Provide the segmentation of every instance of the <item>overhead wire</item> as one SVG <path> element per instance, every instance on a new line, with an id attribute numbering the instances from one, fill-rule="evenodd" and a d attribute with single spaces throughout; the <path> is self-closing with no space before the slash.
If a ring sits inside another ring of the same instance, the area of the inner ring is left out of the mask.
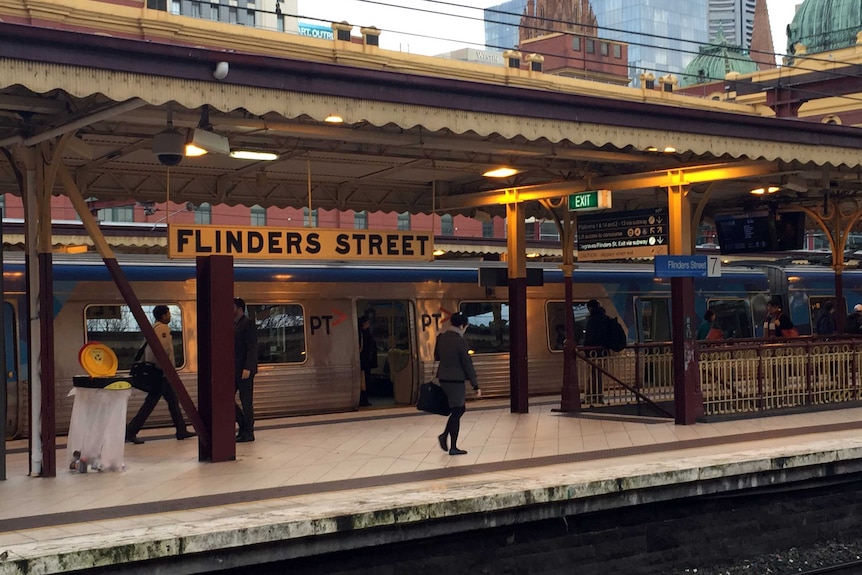
<path id="1" fill-rule="evenodd" d="M 700 47 L 710 45 L 698 41 L 666 37 L 650 33 L 630 31 L 602 26 L 598 26 L 597 31 L 605 31 L 688 44 L 697 44 L 698 50 L 678 49 L 642 42 L 624 41 L 626 44 L 653 49 L 668 50 L 672 49 L 696 56 L 701 53 Z M 481 22 L 488 21 L 483 17 L 477 17 L 412 6 L 405 6 L 381 0 L 355 0 L 356 2 L 409 11 Z M 470 46 L 479 46 L 502 50 L 515 49 L 511 47 L 497 46 L 466 40 L 378 27 L 382 31 L 406 36 Z M 834 97 L 853 102 L 862 102 L 862 97 L 856 97 L 851 94 L 839 94 L 824 92 L 805 87 L 793 86 L 793 90 L 799 95 L 814 98 Z M 776 68 L 780 70 L 801 70 L 807 72 L 815 72 L 831 78 L 857 78 L 857 75 L 836 70 L 813 70 L 808 67 L 791 64 L 785 64 Z M 485 12 L 520 18 L 522 14 L 491 8 L 482 8 L 465 6 L 444 0 L 421 0 L 427 3 Z M 792 56 L 796 59 L 811 62 L 822 62 L 834 65 L 852 66 L 853 63 L 815 55 L 804 54 Z M 537 19 L 548 23 L 547 26 L 555 24 L 587 26 L 586 25 L 553 18 L 543 17 Z M 565 33 L 587 39 L 595 39 L 601 41 L 623 41 L 612 38 L 604 38 L 576 32 Z M 549 27 L 530 25 L 526 27 L 533 31 L 553 33 L 559 31 Z M 333 21 L 294 13 L 293 17 L 320 22 L 330 23 Z M 764 54 L 772 57 L 788 55 L 776 52 L 746 50 L 747 53 Z M 679 72 L 664 69 L 660 70 L 644 70 L 659 75 Z M 715 82 L 723 82 L 726 78 L 707 76 L 704 80 Z M 752 86 L 773 87 L 770 83 L 749 82 Z M 520 25 L 504 21 L 489 20 L 490 22 L 512 26 Z M 546 53 L 545 55 L 564 57 L 565 54 Z"/>

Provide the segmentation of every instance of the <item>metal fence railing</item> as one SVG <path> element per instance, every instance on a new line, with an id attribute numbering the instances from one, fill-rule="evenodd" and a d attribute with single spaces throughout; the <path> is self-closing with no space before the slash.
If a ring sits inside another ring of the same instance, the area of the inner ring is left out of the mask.
<path id="1" fill-rule="evenodd" d="M 705 416 L 749 413 L 805 406 L 833 404 L 862 399 L 859 369 L 862 364 L 862 338 L 841 338 L 801 337 L 787 340 L 761 339 L 697 342 L 701 393 L 702 391 Z M 619 353 L 597 348 L 578 348 L 576 355 L 577 380 L 580 388 L 582 405 L 587 406 L 672 402 L 674 398 L 673 360 L 670 342 L 631 345 Z"/>

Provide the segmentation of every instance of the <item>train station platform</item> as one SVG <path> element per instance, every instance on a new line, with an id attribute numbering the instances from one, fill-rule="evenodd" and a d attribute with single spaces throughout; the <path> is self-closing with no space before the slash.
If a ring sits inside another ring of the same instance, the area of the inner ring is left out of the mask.
<path id="1" fill-rule="evenodd" d="M 507 401 L 471 401 L 462 422 L 460 446 L 469 453 L 451 457 L 436 444 L 446 419 L 407 408 L 371 409 L 358 412 L 259 421 L 254 443 L 238 444 L 235 463 L 198 463 L 196 440 L 176 441 L 166 429 L 144 430 L 142 445 L 125 445 L 126 471 L 84 474 L 62 469 L 56 478 L 29 478 L 25 441 L 7 441 L 7 480 L 0 483 L 0 575 L 66 572 L 103 566 L 127 573 L 148 571 L 155 563 L 176 573 L 205 572 L 354 549 L 548 517 L 799 480 L 808 477 L 858 472 L 862 467 L 862 411 L 861 407 L 679 426 L 666 419 L 599 412 L 568 414 L 553 412 L 559 401 L 541 397 L 532 401 L 529 414 L 510 414 Z M 58 462 L 66 462 L 65 449 L 58 451 Z"/>

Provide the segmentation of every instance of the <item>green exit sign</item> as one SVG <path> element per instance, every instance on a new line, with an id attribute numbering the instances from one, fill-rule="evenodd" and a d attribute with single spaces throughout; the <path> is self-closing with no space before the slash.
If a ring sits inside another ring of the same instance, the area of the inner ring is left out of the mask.
<path id="1" fill-rule="evenodd" d="M 568 195 L 568 207 L 569 211 L 582 211 L 612 208 L 611 194 L 611 190 L 592 190 Z"/>

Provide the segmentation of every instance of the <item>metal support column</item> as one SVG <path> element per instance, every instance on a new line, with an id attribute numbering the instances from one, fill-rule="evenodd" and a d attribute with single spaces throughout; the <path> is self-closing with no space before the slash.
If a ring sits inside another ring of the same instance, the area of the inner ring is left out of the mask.
<path id="1" fill-rule="evenodd" d="M 208 444 L 201 443 L 199 447 L 199 459 L 215 462 L 231 461 L 236 459 L 234 398 L 235 392 L 234 370 L 233 269 L 233 256 L 218 256 L 197 257 L 197 285 L 198 293 L 197 306 L 198 328 L 198 399 L 200 415 L 210 434 Z"/>
<path id="2" fill-rule="evenodd" d="M 511 413 L 529 413 L 528 395 L 527 325 L 526 294 L 526 250 L 524 212 L 522 204 L 517 201 L 517 192 L 511 191 L 512 200 L 507 205 L 507 233 L 509 300 L 510 370 Z"/>
<path id="3" fill-rule="evenodd" d="M 698 416 L 703 416 L 703 399 L 699 377 L 699 369 L 695 338 L 696 328 L 696 321 L 694 301 L 694 278 L 671 278 L 672 315 L 671 319 L 673 339 L 672 343 L 673 359 L 675 419 L 676 424 L 694 424 Z M 692 251 L 692 212 L 688 196 L 687 186 L 682 180 L 682 173 L 678 173 L 680 180 L 668 186 L 668 199 L 670 226 L 669 248 L 672 255 L 690 255 Z"/>

